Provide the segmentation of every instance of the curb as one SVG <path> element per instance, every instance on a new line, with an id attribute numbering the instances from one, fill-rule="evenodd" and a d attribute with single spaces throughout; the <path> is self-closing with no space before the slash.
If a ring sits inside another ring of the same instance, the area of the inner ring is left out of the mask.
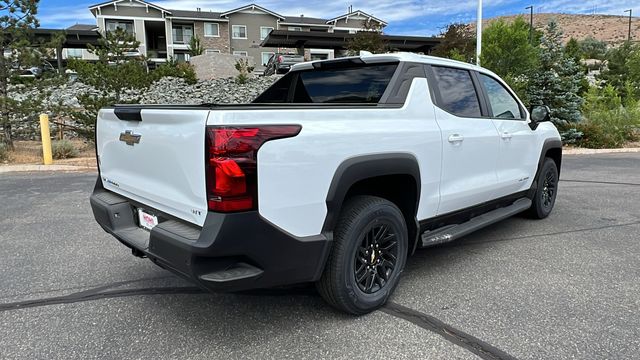
<path id="1" fill-rule="evenodd" d="M 640 148 L 627 148 L 605 149 L 597 149 L 575 148 L 564 148 L 562 152 L 564 156 L 565 155 L 583 155 L 596 154 L 619 153 L 636 153 L 640 152 Z"/>
<path id="2" fill-rule="evenodd" d="M 79 166 L 69 165 L 50 165 L 28 164 L 22 164 L 20 165 L 0 165 L 0 174 L 4 173 L 15 172 L 38 172 L 42 171 L 65 172 L 93 172 L 97 171 L 96 167 Z"/>

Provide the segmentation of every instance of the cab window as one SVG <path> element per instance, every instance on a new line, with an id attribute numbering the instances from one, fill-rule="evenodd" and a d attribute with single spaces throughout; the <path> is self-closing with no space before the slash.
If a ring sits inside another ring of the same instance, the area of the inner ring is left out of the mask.
<path id="1" fill-rule="evenodd" d="M 484 88 L 493 114 L 493 118 L 504 119 L 511 119 L 518 120 L 523 119 L 522 112 L 519 104 L 509 91 L 499 82 L 490 76 L 483 74 L 479 74 L 480 81 Z"/>

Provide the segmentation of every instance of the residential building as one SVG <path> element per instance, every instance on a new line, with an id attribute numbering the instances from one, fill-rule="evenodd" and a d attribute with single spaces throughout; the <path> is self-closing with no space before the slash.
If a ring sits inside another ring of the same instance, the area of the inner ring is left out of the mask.
<path id="1" fill-rule="evenodd" d="M 272 30 L 284 30 L 294 32 L 354 33 L 370 27 L 365 24 L 373 22 L 378 28 L 384 28 L 388 23 L 362 11 L 349 9 L 347 14 L 328 19 L 313 18 L 304 16 L 284 16 L 255 4 L 246 5 L 232 10 L 222 12 L 206 11 L 201 9 L 189 10 L 166 9 L 149 2 L 141 0 L 114 0 L 90 6 L 90 11 L 95 16 L 97 29 L 101 32 L 122 28 L 134 35 L 140 43 L 139 54 L 147 57 L 150 62 L 164 62 L 171 58 L 180 61 L 189 61 L 189 44 L 193 35 L 198 37 L 206 53 L 225 53 L 252 57 L 257 64 L 265 64 L 273 53 L 280 51 L 296 51 L 290 48 L 260 47 L 263 41 Z M 307 49 L 305 56 L 312 59 L 334 58 L 337 54 L 331 49 Z M 75 49 L 68 57 L 78 57 L 82 55 Z"/>

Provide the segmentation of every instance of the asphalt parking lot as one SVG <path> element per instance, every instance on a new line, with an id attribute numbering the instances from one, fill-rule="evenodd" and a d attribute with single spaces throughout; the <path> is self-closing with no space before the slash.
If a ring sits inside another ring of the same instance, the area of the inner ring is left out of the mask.
<path id="1" fill-rule="evenodd" d="M 515 217 L 445 246 L 422 250 L 410 259 L 402 281 L 390 303 L 381 310 L 359 318 L 342 315 L 329 308 L 310 287 L 236 294 L 205 294 L 147 260 L 136 258 L 95 223 L 87 200 L 95 182 L 95 173 L 22 173 L 0 174 L 0 359 L 123 358 L 170 359 L 255 358 L 302 358 L 539 359 L 598 359 L 609 358 L 640 359 L 640 154 L 621 154 L 565 156 L 556 208 L 548 220 L 539 221 Z"/>

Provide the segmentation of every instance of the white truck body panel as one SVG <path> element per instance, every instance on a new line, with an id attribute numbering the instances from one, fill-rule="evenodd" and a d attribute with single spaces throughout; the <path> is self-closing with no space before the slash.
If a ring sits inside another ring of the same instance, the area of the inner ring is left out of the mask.
<path id="1" fill-rule="evenodd" d="M 98 115 L 99 123 L 96 136 L 100 173 L 104 188 L 146 205 L 200 226 L 204 225 L 207 209 L 204 163 L 205 126 L 208 114 L 207 110 L 185 110 L 145 109 L 141 111 L 142 121 L 126 121 L 116 118 L 113 109 L 102 109 Z M 118 138 L 125 129 L 141 135 L 140 142 L 129 146 Z"/>

